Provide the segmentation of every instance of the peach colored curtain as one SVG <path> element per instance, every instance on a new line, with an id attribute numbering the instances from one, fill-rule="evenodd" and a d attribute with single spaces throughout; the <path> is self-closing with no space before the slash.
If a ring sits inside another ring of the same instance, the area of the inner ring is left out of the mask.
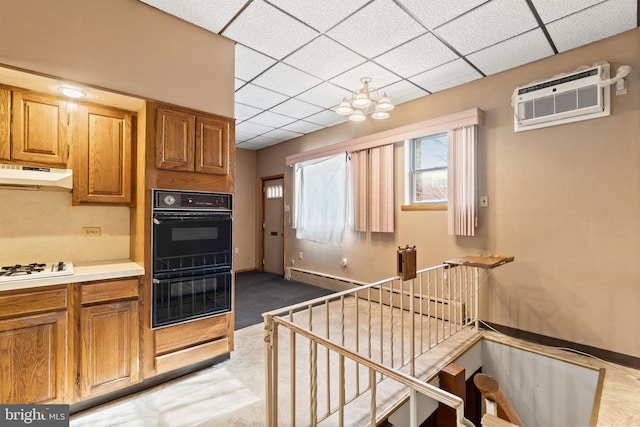
<path id="1" fill-rule="evenodd" d="M 393 144 L 372 148 L 351 153 L 354 213 L 353 230 L 360 232 L 394 232 L 394 155 Z"/>
<path id="2" fill-rule="evenodd" d="M 476 158 L 477 154 L 476 131 L 476 125 L 455 129 L 449 132 L 448 175 L 448 231 L 449 235 L 468 236 L 474 236 L 476 221 L 476 193 L 477 183 Z"/>

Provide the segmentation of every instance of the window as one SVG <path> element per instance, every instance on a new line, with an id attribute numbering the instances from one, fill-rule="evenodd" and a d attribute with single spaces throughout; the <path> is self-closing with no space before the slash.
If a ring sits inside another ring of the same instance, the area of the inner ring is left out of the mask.
<path id="1" fill-rule="evenodd" d="M 448 132 L 443 132 L 410 140 L 409 147 L 410 158 L 409 189 L 409 204 L 426 204 L 439 205 L 446 204 L 448 199 Z"/>
<path id="2" fill-rule="evenodd" d="M 296 238 L 310 240 L 315 242 L 329 244 L 337 246 L 341 245 L 348 218 L 347 212 L 348 200 L 347 188 L 348 178 L 348 166 L 346 153 L 338 155 L 297 163 L 295 173 L 295 215 L 294 226 L 296 230 Z"/>

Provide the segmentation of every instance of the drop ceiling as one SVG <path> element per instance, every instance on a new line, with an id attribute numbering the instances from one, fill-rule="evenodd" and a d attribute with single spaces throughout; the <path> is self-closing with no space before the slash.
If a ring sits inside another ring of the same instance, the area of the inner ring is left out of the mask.
<path id="1" fill-rule="evenodd" d="M 372 77 L 371 86 L 387 94 L 396 105 L 606 38 L 638 26 L 638 0 L 288 0 L 140 0 L 145 3 L 236 42 L 235 98 L 236 144 L 238 148 L 257 150 L 348 120 L 332 111 L 340 101 L 361 87 L 360 77 Z"/>

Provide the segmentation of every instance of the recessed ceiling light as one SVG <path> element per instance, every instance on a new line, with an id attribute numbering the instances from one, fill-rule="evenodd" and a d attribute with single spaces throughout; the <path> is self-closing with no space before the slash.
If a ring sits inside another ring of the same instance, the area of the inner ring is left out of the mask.
<path id="1" fill-rule="evenodd" d="M 81 98 L 86 96 L 86 93 L 78 89 L 69 87 L 60 87 L 59 90 L 62 94 L 68 97 L 73 98 Z"/>

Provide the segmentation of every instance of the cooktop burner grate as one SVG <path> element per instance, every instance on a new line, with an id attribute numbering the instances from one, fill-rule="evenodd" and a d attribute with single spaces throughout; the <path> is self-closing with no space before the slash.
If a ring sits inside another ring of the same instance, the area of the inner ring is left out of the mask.
<path id="1" fill-rule="evenodd" d="M 59 276 L 62 275 L 70 275 L 74 274 L 72 263 L 66 263 L 61 261 L 61 262 L 48 264 L 42 263 L 18 264 L 0 267 L 0 282 L 17 280 L 34 279 Z"/>

